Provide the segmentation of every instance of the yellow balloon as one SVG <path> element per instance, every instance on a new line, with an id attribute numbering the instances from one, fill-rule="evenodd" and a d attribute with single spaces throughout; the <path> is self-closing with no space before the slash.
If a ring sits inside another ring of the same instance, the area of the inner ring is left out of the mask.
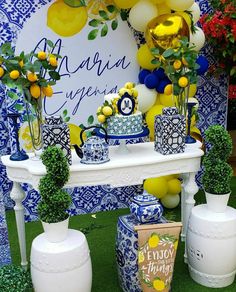
<path id="1" fill-rule="evenodd" d="M 168 14 L 171 13 L 171 9 L 164 3 L 160 3 L 162 4 L 157 4 L 158 14 L 160 15 L 164 14 Z"/>
<path id="2" fill-rule="evenodd" d="M 157 198 L 161 198 L 165 196 L 167 193 L 168 188 L 167 186 L 167 182 L 163 177 L 160 177 L 156 178 L 150 178 L 146 180 L 145 179 L 144 186 L 144 191 L 145 189 L 148 193 L 153 195 L 157 197 Z"/>
<path id="3" fill-rule="evenodd" d="M 182 11 L 179 11 L 177 14 L 181 15 L 185 20 L 189 28 L 191 28 L 192 20 L 190 16 L 191 15 L 187 13 Z"/>
<path id="4" fill-rule="evenodd" d="M 180 180 L 176 179 L 172 179 L 167 182 L 168 188 L 168 194 L 172 194 L 174 195 L 180 193 L 181 189 L 181 184 Z"/>
<path id="5" fill-rule="evenodd" d="M 175 106 L 176 102 L 176 96 L 171 95 L 173 94 L 170 95 L 160 94 L 160 100 L 161 104 L 167 107 L 171 107 Z"/>
<path id="6" fill-rule="evenodd" d="M 166 0 L 151 0 L 151 2 L 153 2 L 155 4 L 161 4 Z"/>
<path id="7" fill-rule="evenodd" d="M 149 48 L 148 48 L 147 44 L 141 45 L 137 52 L 137 61 L 140 66 L 141 67 L 145 69 L 152 70 L 158 67 L 157 66 L 157 65 L 152 64 L 151 62 L 154 58 L 154 57 L 151 53 Z"/>
<path id="8" fill-rule="evenodd" d="M 119 8 L 126 9 L 133 7 L 139 0 L 114 0 L 114 2 Z"/>
<path id="9" fill-rule="evenodd" d="M 189 89 L 189 97 L 194 97 L 197 91 L 197 85 L 195 84 L 190 84 Z"/>
<path id="10" fill-rule="evenodd" d="M 160 105 L 161 103 L 160 98 L 160 94 L 157 94 L 156 101 L 155 100 L 155 105 Z"/>
<path id="11" fill-rule="evenodd" d="M 160 53 L 169 48 L 176 48 L 179 44 L 179 40 L 184 36 L 189 37 L 189 28 L 184 18 L 180 15 L 172 13 L 173 14 L 168 14 L 160 15 L 152 20 L 148 23 L 145 37 L 147 44 L 149 48 L 158 48 L 160 51 Z"/>
<path id="12" fill-rule="evenodd" d="M 151 107 L 148 111 L 146 115 L 146 122 L 148 126 L 150 133 L 150 137 L 154 138 L 154 126 L 155 116 L 158 115 L 162 114 L 162 111 L 164 107 L 163 105 L 155 105 Z"/>
<path id="13" fill-rule="evenodd" d="M 177 178 L 179 178 L 179 174 L 171 174 L 173 175 L 169 175 L 165 176 L 165 178 L 167 181 Z"/>

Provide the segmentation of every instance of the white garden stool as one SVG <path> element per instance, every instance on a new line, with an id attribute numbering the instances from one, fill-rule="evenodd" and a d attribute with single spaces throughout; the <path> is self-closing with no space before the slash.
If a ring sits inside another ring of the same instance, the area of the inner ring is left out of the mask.
<path id="1" fill-rule="evenodd" d="M 31 251 L 31 273 L 33 285 L 36 292 L 90 292 L 92 284 L 92 269 L 89 249 L 86 238 L 83 233 L 76 230 L 69 229 L 68 232 L 67 238 L 63 241 L 56 243 L 49 242 L 46 238 L 44 233 L 36 237 L 33 241 Z"/>
<path id="2" fill-rule="evenodd" d="M 200 205 L 193 208 L 190 217 L 186 240 L 188 264 L 190 274 L 193 280 L 202 285 L 216 288 L 225 287 L 233 283 L 236 272 L 236 210 L 230 207 L 227 207 L 226 211 L 222 213 L 217 213 L 212 211 L 207 208 L 207 205 Z"/>

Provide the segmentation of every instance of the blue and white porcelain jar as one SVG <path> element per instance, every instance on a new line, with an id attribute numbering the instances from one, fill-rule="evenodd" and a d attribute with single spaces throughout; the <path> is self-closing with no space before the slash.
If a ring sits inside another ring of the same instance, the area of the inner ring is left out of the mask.
<path id="1" fill-rule="evenodd" d="M 130 209 L 131 213 L 135 216 L 138 221 L 139 222 L 143 224 L 148 223 L 153 223 L 160 219 L 163 213 L 163 208 L 161 204 L 158 199 L 155 196 L 148 194 L 145 190 L 143 194 L 136 195 L 133 199 L 130 205 Z"/>

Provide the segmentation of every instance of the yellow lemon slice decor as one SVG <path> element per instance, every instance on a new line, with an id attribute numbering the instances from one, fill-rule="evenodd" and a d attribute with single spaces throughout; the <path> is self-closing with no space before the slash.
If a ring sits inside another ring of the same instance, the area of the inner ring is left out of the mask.
<path id="1" fill-rule="evenodd" d="M 165 286 L 164 281 L 160 280 L 161 279 L 157 279 L 153 281 L 153 288 L 157 291 L 161 291 L 165 289 Z"/>
<path id="2" fill-rule="evenodd" d="M 154 248 L 158 246 L 160 239 L 158 235 L 156 234 L 154 234 L 149 238 L 148 243 L 148 244 L 150 248 Z"/>
<path id="3" fill-rule="evenodd" d="M 75 144 L 79 146 L 80 146 L 82 142 L 80 138 L 80 132 L 83 130 L 78 126 L 74 124 L 70 123 L 68 125 L 70 132 L 70 141 L 71 145 Z M 83 136 L 83 140 L 87 139 L 86 138 L 86 135 L 84 131 Z"/>
<path id="4" fill-rule="evenodd" d="M 113 0 L 99 0 L 93 1 L 95 0 L 89 0 L 87 5 L 88 17 L 92 19 L 102 20 L 104 19 L 100 16 L 99 11 L 105 11 L 107 14 L 109 20 L 114 19 L 116 16 L 118 12 L 118 11 L 116 8 L 111 14 L 107 8 L 107 6 L 112 5 L 114 6 L 115 5 Z"/>
<path id="5" fill-rule="evenodd" d="M 80 32 L 87 22 L 88 15 L 87 10 L 87 8 L 83 6 L 81 7 L 70 7 L 69 5 L 65 4 L 63 0 L 59 0 L 55 2 L 49 7 L 49 8 L 47 12 L 47 23 L 48 27 L 52 29 L 55 33 L 61 36 L 68 37 L 72 36 Z"/>
<path id="6" fill-rule="evenodd" d="M 27 152 L 32 152 L 33 150 L 32 142 L 29 129 L 29 125 L 27 121 L 23 123 L 19 130 L 19 141 L 22 148 Z M 38 131 L 37 123 L 36 119 L 32 124 L 36 135 L 38 134 L 37 129 Z"/>

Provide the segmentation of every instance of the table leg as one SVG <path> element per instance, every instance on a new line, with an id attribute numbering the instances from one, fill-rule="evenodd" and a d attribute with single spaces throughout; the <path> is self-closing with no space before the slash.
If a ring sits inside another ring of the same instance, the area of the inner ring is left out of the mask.
<path id="1" fill-rule="evenodd" d="M 21 187 L 19 183 L 15 182 L 14 181 L 10 197 L 14 200 L 15 204 L 14 208 L 15 212 L 16 221 L 18 237 L 20 250 L 21 258 L 21 266 L 25 269 L 27 269 L 28 261 L 27 263 L 26 250 L 26 244 L 25 229 L 24 212 L 24 208 L 22 204 L 22 202 L 25 196 L 25 194 Z"/>
<path id="2" fill-rule="evenodd" d="M 194 196 L 198 191 L 199 188 L 198 187 L 196 183 L 195 178 L 196 173 L 194 172 L 193 172 L 183 177 L 183 187 L 184 195 L 183 200 L 184 198 L 183 205 L 184 203 L 183 210 L 183 217 L 184 221 L 182 222 L 183 224 L 183 236 L 184 240 L 186 239 L 186 235 L 188 227 L 188 223 L 192 208 L 194 207 L 195 203 Z M 185 245 L 185 249 L 184 260 L 186 264 L 187 262 L 187 254 L 186 243 Z"/>
<path id="3" fill-rule="evenodd" d="M 189 173 L 184 173 L 186 174 L 182 174 L 181 176 L 183 180 L 182 181 L 181 201 L 181 222 L 183 223 L 185 222 L 185 218 L 186 214 L 185 215 L 186 210 L 186 206 L 185 204 L 186 200 L 186 196 L 185 187 L 188 181 L 189 177 Z M 181 241 L 183 241 L 184 243 L 186 236 L 186 229 L 184 223 L 183 225 L 181 235 Z"/>

